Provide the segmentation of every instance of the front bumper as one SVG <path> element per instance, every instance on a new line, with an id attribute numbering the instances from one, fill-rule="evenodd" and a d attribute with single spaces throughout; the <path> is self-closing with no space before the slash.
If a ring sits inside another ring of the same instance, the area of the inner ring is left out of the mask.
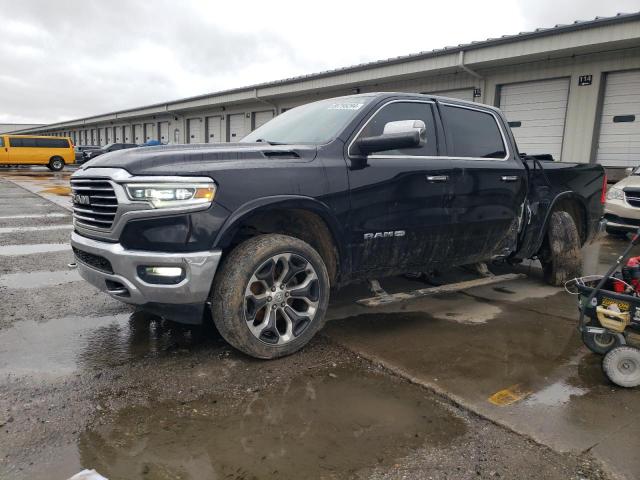
<path id="1" fill-rule="evenodd" d="M 129 304 L 146 305 L 157 312 L 163 304 L 174 306 L 167 310 L 178 311 L 175 307 L 183 306 L 185 313 L 195 306 L 204 306 L 208 298 L 213 279 L 220 261 L 222 252 L 218 250 L 186 253 L 172 253 L 126 250 L 121 244 L 97 241 L 72 232 L 71 244 L 76 252 L 77 267 L 81 276 L 90 283 L 116 299 Z M 184 278 L 178 284 L 159 284 L 145 282 L 138 274 L 138 266 L 182 267 L 184 271 Z"/>
<path id="2" fill-rule="evenodd" d="M 631 218 L 627 218 L 612 214 L 613 213 L 605 213 L 604 218 L 605 226 L 614 229 L 633 231 L 636 231 L 640 226 L 640 220 Z"/>

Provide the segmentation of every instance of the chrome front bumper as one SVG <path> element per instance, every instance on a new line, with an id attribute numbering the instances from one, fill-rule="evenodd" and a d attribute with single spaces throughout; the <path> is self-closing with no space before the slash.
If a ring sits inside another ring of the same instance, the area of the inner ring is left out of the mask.
<path id="1" fill-rule="evenodd" d="M 186 253 L 169 253 L 125 250 L 121 244 L 96 241 L 72 232 L 71 246 L 83 252 L 106 259 L 110 263 L 112 274 L 82 261 L 76 254 L 77 267 L 81 276 L 90 283 L 114 298 L 123 302 L 137 305 L 154 304 L 172 304 L 176 305 L 199 304 L 204 305 L 208 298 L 213 279 L 221 257 L 221 250 Z M 182 267 L 186 275 L 178 284 L 158 284 L 145 282 L 138 275 L 138 266 L 153 266 Z"/>

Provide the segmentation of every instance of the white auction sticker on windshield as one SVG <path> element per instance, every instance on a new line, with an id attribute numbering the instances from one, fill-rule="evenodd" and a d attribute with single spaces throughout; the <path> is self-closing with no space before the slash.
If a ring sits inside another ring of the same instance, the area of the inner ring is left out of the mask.
<path id="1" fill-rule="evenodd" d="M 364 105 L 361 103 L 334 103 L 334 104 L 329 105 L 328 110 L 358 110 Z"/>

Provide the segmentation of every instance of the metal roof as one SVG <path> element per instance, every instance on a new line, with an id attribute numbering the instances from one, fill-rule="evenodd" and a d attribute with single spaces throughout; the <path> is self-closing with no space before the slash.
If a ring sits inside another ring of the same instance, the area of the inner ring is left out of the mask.
<path id="1" fill-rule="evenodd" d="M 203 99 L 209 97 L 213 97 L 269 87 L 284 85 L 306 80 L 318 79 L 334 75 L 364 70 L 374 67 L 385 66 L 410 61 L 423 59 L 502 44 L 533 38 L 537 38 L 552 35 L 631 21 L 640 20 L 640 11 L 632 13 L 619 13 L 614 16 L 606 17 L 596 17 L 590 20 L 577 20 L 569 24 L 558 24 L 552 27 L 544 28 L 538 28 L 532 31 L 509 35 L 452 46 L 374 61 L 298 76 L 219 91 L 131 108 L 53 123 L 45 126 L 55 127 L 55 125 L 79 122 L 105 116 L 129 113 L 136 111 Z"/>

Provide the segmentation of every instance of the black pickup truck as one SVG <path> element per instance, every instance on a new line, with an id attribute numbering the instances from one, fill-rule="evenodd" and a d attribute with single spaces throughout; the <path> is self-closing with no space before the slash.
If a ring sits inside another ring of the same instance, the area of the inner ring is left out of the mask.
<path id="1" fill-rule="evenodd" d="M 211 317 L 223 337 L 233 346 L 257 358 L 273 358 L 289 354 L 304 346 L 323 325 L 331 289 L 356 281 L 408 272 L 425 271 L 500 259 L 515 263 L 530 258 L 540 258 L 546 280 L 557 286 L 580 268 L 580 247 L 594 238 L 602 212 L 604 173 L 600 165 L 543 162 L 520 155 L 505 118 L 497 108 L 434 96 L 399 93 L 372 93 L 322 100 L 287 111 L 251 133 L 239 143 L 145 147 L 107 153 L 87 163 L 71 177 L 74 207 L 74 230 L 71 241 L 81 276 L 113 297 L 179 322 L 198 323 Z"/>

